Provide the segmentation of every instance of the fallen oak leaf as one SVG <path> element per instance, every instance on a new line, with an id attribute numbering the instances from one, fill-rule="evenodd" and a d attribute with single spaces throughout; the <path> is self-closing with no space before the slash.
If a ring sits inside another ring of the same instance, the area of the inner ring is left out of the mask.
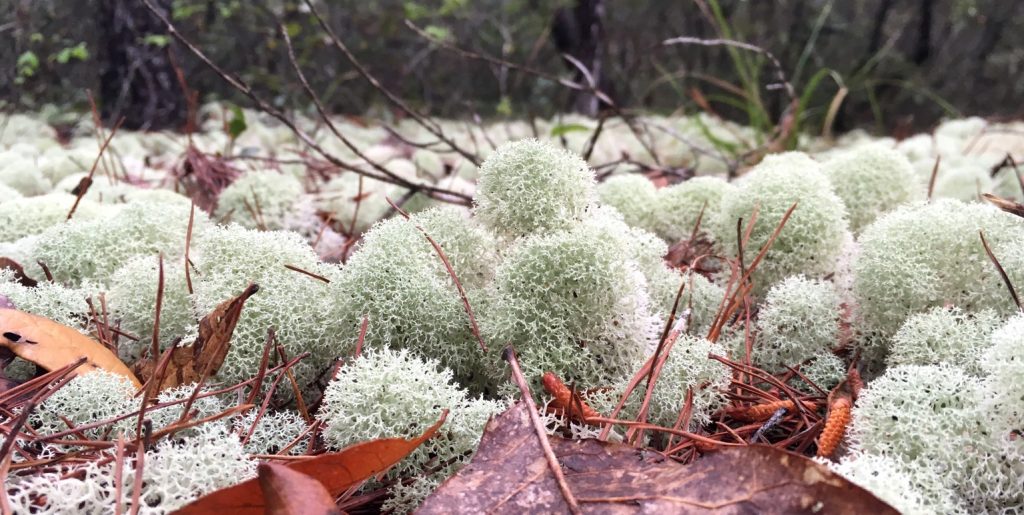
<path id="1" fill-rule="evenodd" d="M 437 422 L 418 437 L 413 439 L 393 438 L 375 440 L 354 445 L 335 453 L 323 454 L 307 460 L 291 462 L 286 466 L 291 470 L 314 478 L 321 483 L 331 497 L 335 497 L 353 486 L 384 472 L 402 460 L 429 438 L 433 437 L 449 415 L 446 409 Z M 174 512 L 177 515 L 261 514 L 269 507 L 257 479 L 252 479 L 208 494 Z"/>
<path id="2" fill-rule="evenodd" d="M 341 512 L 335 504 L 334 499 L 322 484 L 313 477 L 296 471 L 284 465 L 271 463 L 261 463 L 258 467 L 258 479 L 263 497 L 266 503 L 265 510 L 266 515 L 295 515 L 340 514 Z"/>
<path id="3" fill-rule="evenodd" d="M 230 347 L 230 341 L 246 301 L 259 290 L 258 284 L 250 284 L 242 293 L 221 303 L 200 321 L 198 337 L 192 345 L 170 349 L 170 356 L 150 356 L 138 362 L 135 366 L 136 373 L 147 382 L 147 389 L 154 388 L 158 391 L 186 384 L 194 383 L 217 372 L 222 365 Z M 151 381 L 157 373 L 162 376 L 158 381 Z M 162 360 L 169 360 L 165 365 L 161 366 Z"/>
<path id="4" fill-rule="evenodd" d="M 617 513 L 705 513 L 711 511 L 726 513 L 813 513 L 890 515 L 898 512 L 868 492 L 830 471 L 827 467 L 799 455 L 767 446 L 758 445 L 729 448 L 707 455 L 688 466 L 666 459 L 660 454 L 617 443 L 550 437 L 552 447 L 565 472 L 565 476 L 584 512 Z M 479 447 L 472 461 L 425 500 L 416 514 L 565 512 L 567 507 L 536 443 L 525 406 L 519 403 L 487 424 Z"/>
<path id="5" fill-rule="evenodd" d="M 0 346 L 8 348 L 17 356 L 31 362 L 48 371 L 59 369 L 84 357 L 87 361 L 73 371 L 72 375 L 81 375 L 97 370 L 102 370 L 121 375 L 129 379 L 136 388 L 141 386 L 137 378 L 113 352 L 95 340 L 72 328 L 42 317 L 13 309 L 0 309 Z"/>

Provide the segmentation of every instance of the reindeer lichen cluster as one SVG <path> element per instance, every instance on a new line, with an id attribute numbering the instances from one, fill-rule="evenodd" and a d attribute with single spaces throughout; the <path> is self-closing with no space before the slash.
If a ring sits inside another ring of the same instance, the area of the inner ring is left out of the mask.
<path id="1" fill-rule="evenodd" d="M 718 240 L 727 254 L 735 256 L 739 250 L 737 222 L 742 219 L 742 232 L 746 233 L 751 223 L 754 223 L 749 239 L 743 248 L 744 263 L 750 263 L 769 239 L 789 209 L 797 205 L 757 270 L 754 280 L 758 291 L 763 292 L 773 284 L 791 275 L 804 274 L 810 277 L 823 277 L 835 271 L 844 235 L 848 229 L 846 209 L 841 198 L 836 195 L 820 164 L 805 154 L 792 152 L 767 157 L 740 181 L 737 192 L 723 196 L 717 219 Z"/>
<path id="2" fill-rule="evenodd" d="M 733 410 L 794 394 L 811 400 L 799 417 L 788 411 L 761 435 L 770 440 L 802 422 L 791 448 L 808 449 L 832 398 L 852 395 L 852 422 L 832 467 L 906 513 L 1001 513 L 1023 508 L 1024 323 L 994 260 L 1018 289 L 1024 282 L 1024 220 L 977 201 L 979 191 L 1018 196 L 1015 176 L 995 169 L 1004 155 L 990 151 L 982 120 L 950 121 L 931 134 L 896 142 L 855 132 L 833 141 L 800 136 L 798 146 L 814 153 L 750 154 L 732 164 L 682 142 L 715 139 L 736 146 L 754 132 L 710 118 L 642 117 L 634 126 L 608 118 L 598 140 L 581 130 L 547 138 L 567 123 L 597 129 L 597 121 L 571 116 L 532 124 L 436 122 L 475 158 L 439 144 L 408 145 L 437 138 L 417 124 L 399 120 L 392 131 L 336 120 L 358 153 L 323 130 L 312 138 L 344 164 L 319 162 L 288 130 L 247 111 L 250 128 L 241 135 L 225 135 L 221 110 L 206 107 L 201 130 L 186 140 L 191 152 L 217 153 L 233 145 L 261 150 L 256 167 L 233 178 L 193 168 L 169 134 L 118 133 L 71 218 L 67 217 L 97 152 L 90 127 L 62 147 L 49 126 L 19 114 L 7 121 L 19 129 L 0 133 L 0 254 L 24 267 L 25 275 L 0 271 L 0 295 L 6 303 L 102 338 L 130 365 L 149 352 L 154 335 L 161 255 L 163 270 L 158 346 L 194 342 L 201 319 L 254 283 L 260 290 L 245 302 L 222 367 L 203 383 L 170 388 L 151 399 L 144 428 L 161 437 L 143 452 L 140 513 L 167 513 L 206 493 L 251 477 L 266 455 L 317 453 L 377 438 L 418 436 L 449 410 L 439 433 L 362 492 L 385 488 L 382 510 L 409 512 L 472 457 L 486 422 L 519 393 L 499 355 L 511 344 L 535 396 L 543 402 L 542 373 L 552 372 L 607 418 L 656 348 L 667 352 L 643 414 L 647 380 L 641 380 L 617 417 L 728 439 L 766 421 L 734 425 Z M 13 510 L 49 513 L 129 510 L 138 460 L 130 447 L 122 464 L 107 443 L 135 436 L 137 416 L 73 432 L 68 429 L 139 411 L 143 398 L 122 376 L 97 372 L 73 378 L 32 411 L 6 489 Z M 602 429 L 553 411 L 541 414 L 560 435 L 595 436 Z M 177 193 L 203 175 L 219 191 L 197 196 L 191 232 L 192 199 Z M 68 451 L 88 453 L 84 464 L 67 460 L 23 473 L 31 460 L 64 457 Z M 302 356 L 295 366 L 240 386 L 261 372 L 265 348 L 269 368 Z M 861 371 L 868 385 L 853 398 L 850 370 Z M 164 433 L 181 420 L 218 419 Z M 6 372 L 35 373 L 20 358 Z M 27 435 L 69 435 L 42 444 Z M 929 201 L 928 184 L 938 158 L 941 162 Z M 669 128 L 638 138 L 634 128 Z M 295 123 L 312 131 L 317 124 L 300 116 Z M 115 469 L 124 487 L 116 500 Z M 81 438 L 107 442 L 90 449 Z M 201 396 L 182 412 L 197 387 Z"/>
<path id="3" fill-rule="evenodd" d="M 838 344 L 840 309 L 840 298 L 831 282 L 794 276 L 775 284 L 767 293 L 761 305 L 757 323 L 757 340 L 752 357 L 753 362 L 765 369 L 775 372 L 783 372 L 786 365 L 794 365 L 810 357 L 830 353 Z"/>
<path id="4" fill-rule="evenodd" d="M 435 485 L 468 461 L 475 449 L 484 425 L 490 416 L 502 411 L 502 403 L 471 398 L 453 382 L 451 372 L 441 367 L 439 362 L 422 360 L 404 351 L 382 349 L 367 352 L 342 368 L 326 389 L 322 408 L 318 416 L 324 423 L 323 437 L 331 447 L 338 449 L 367 440 L 390 437 L 417 437 L 441 418 L 442 410 L 449 410 L 446 422 L 439 430 L 440 434 L 423 444 L 388 473 L 389 478 L 413 478 Z M 438 470 L 430 474 L 423 474 L 424 466 L 432 459 L 438 464 Z M 405 498 L 403 508 L 409 510 L 421 502 L 421 498 Z"/>
<path id="5" fill-rule="evenodd" d="M 288 228 L 286 222 L 293 209 L 294 204 L 298 202 L 303 193 L 303 187 L 298 178 L 274 170 L 250 171 L 242 175 L 220 193 L 216 210 L 212 216 L 218 220 L 229 220 L 250 229 L 280 230 Z"/>
<path id="6" fill-rule="evenodd" d="M 534 232 L 568 229 L 583 218 L 596 201 L 595 178 L 587 163 L 574 153 L 537 140 L 521 140 L 498 148 L 481 167 L 474 213 L 486 225 L 505 237 L 522 237 Z"/>
<path id="7" fill-rule="evenodd" d="M 949 303 L 968 312 L 991 309 L 1004 316 L 1014 309 L 1003 282 L 981 243 L 981 233 L 1015 285 L 1024 283 L 1024 253 L 1018 244 L 1024 237 L 1024 226 L 1019 219 L 988 205 L 942 199 L 933 202 L 905 205 L 883 216 L 864 230 L 859 240 L 860 254 L 854 266 L 853 291 L 862 320 L 859 329 L 866 339 L 883 355 L 887 342 L 909 316 Z"/>

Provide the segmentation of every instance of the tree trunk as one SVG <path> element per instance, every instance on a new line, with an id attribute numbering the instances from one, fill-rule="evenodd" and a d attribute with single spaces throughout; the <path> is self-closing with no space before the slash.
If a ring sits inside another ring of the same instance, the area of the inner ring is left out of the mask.
<path id="1" fill-rule="evenodd" d="M 603 0 L 576 0 L 574 8 L 561 8 L 556 12 L 552 29 L 552 37 L 559 52 L 573 57 L 586 67 L 595 85 L 600 86 L 602 74 L 603 54 L 601 45 L 603 37 L 602 19 L 604 14 Z M 596 116 L 601 105 L 595 95 L 577 91 L 572 96 L 572 109 L 577 112 L 591 116 Z M 575 65 L 567 60 L 566 65 L 575 72 L 575 81 L 583 85 L 588 85 L 587 76 Z"/>
<path id="2" fill-rule="evenodd" d="M 171 63 L 168 46 L 159 44 L 151 38 L 147 41 L 147 36 L 168 36 L 164 26 L 139 0 L 101 0 L 97 12 L 102 29 L 101 46 L 103 69 L 100 79 L 100 100 L 104 122 L 113 123 L 124 116 L 124 128 L 136 130 L 177 129 L 184 125 L 187 115 L 186 99 Z M 169 16 L 172 0 L 153 0 L 153 4 Z"/>

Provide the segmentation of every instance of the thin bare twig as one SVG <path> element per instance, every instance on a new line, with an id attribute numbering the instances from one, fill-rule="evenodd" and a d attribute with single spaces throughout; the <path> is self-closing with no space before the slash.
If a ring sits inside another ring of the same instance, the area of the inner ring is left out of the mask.
<path id="1" fill-rule="evenodd" d="M 503 358 L 509 363 L 513 377 L 519 388 L 522 396 L 522 400 L 525 404 L 549 467 L 571 512 L 575 515 L 581 515 L 582 511 L 568 485 L 560 464 L 552 449 L 543 424 L 540 419 L 538 409 L 534 401 L 526 380 L 522 373 L 513 346 L 508 346 L 503 352 Z"/>
<path id="2" fill-rule="evenodd" d="M 236 75 L 226 71 L 216 64 L 200 49 L 181 34 L 170 20 L 152 4 L 152 0 L 141 0 L 148 10 L 156 16 L 163 23 L 169 34 L 173 37 L 222 79 L 252 101 L 258 109 L 275 118 L 287 127 L 306 145 L 336 167 L 388 183 L 395 184 L 417 191 L 422 191 L 433 198 L 449 201 L 454 198 L 467 205 L 471 201 L 470 197 L 464 194 L 423 184 L 413 183 L 399 176 L 379 170 L 373 171 L 349 164 L 325 150 L 314 138 L 298 127 L 292 119 L 260 97 L 247 82 Z"/>
<path id="3" fill-rule="evenodd" d="M 405 20 L 405 25 L 422 37 L 444 49 L 468 59 L 482 61 L 489 64 L 501 66 L 551 81 L 573 90 L 592 95 L 609 107 L 613 112 L 625 122 L 627 127 L 656 164 L 660 166 L 661 160 L 655 150 L 634 125 L 631 119 L 606 93 L 595 87 L 583 84 L 539 70 L 502 59 L 470 51 L 451 44 L 435 37 L 413 23 L 409 20 Z"/>
<path id="4" fill-rule="evenodd" d="M 477 166 L 481 163 L 480 159 L 476 154 L 468 152 L 445 135 L 438 124 L 427 118 L 412 108 L 396 95 L 385 88 L 354 55 L 325 21 L 311 0 L 304 0 L 310 11 L 332 42 L 367 82 L 384 95 L 386 99 L 410 116 L 430 133 Z"/>
<path id="5" fill-rule="evenodd" d="M 1015 288 L 1011 280 L 1003 267 L 995 255 L 986 239 L 982 230 L 979 230 L 979 235 L 985 251 L 987 255 L 997 270 L 1001 278 L 1008 290 L 1018 310 L 1022 310 L 1022 305 Z"/>
<path id="6" fill-rule="evenodd" d="M 940 154 L 936 159 L 932 169 L 928 185 L 927 194 L 927 200 L 931 200 L 933 193 L 938 173 L 940 166 L 941 158 Z"/>
<path id="7" fill-rule="evenodd" d="M 440 258 L 453 281 L 459 293 L 471 325 L 471 329 L 479 344 L 482 351 L 487 352 L 487 347 L 483 339 L 469 301 L 468 296 L 445 253 L 437 242 L 418 224 L 413 224 L 426 238 Z M 385 197 L 388 203 L 403 217 L 411 222 L 410 215 L 393 202 L 387 197 Z"/>
<path id="8" fill-rule="evenodd" d="M 98 165 L 102 159 L 105 152 L 120 126 L 124 121 L 123 116 L 114 126 L 107 137 L 100 146 L 99 153 L 93 163 L 87 176 L 83 177 L 76 188 L 76 198 L 72 206 L 67 215 L 66 220 L 71 220 L 81 200 L 87 192 L 89 187 L 92 183 L 95 172 Z"/>

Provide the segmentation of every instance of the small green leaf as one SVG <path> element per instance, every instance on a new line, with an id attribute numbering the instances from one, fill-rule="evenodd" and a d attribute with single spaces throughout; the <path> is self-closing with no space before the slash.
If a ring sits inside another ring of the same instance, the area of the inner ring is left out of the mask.
<path id="1" fill-rule="evenodd" d="M 580 124 L 561 124 L 552 128 L 550 134 L 551 137 L 557 137 L 573 132 L 584 132 L 592 130 L 588 127 Z"/>
<path id="2" fill-rule="evenodd" d="M 50 56 L 50 60 L 61 64 L 65 64 L 73 60 L 85 61 L 90 56 L 84 42 L 81 42 L 72 47 L 65 47 L 57 53 Z"/>
<path id="3" fill-rule="evenodd" d="M 36 54 L 31 51 L 26 51 L 19 56 L 17 60 L 17 67 L 19 75 L 23 77 L 30 77 L 34 75 L 38 69 L 39 65 L 39 60 Z"/>
<path id="4" fill-rule="evenodd" d="M 150 45 L 161 48 L 166 47 L 170 42 L 170 37 L 166 35 L 158 34 L 148 34 L 141 39 L 144 44 Z"/>
<path id="5" fill-rule="evenodd" d="M 243 132 L 247 129 L 247 126 L 244 113 L 240 107 L 234 106 L 232 109 L 232 118 L 228 124 L 228 132 L 231 138 L 235 139 Z"/>
<path id="6" fill-rule="evenodd" d="M 505 116 L 511 116 L 512 112 L 512 107 L 510 99 L 508 96 L 503 96 L 500 101 L 497 105 L 495 109 L 498 114 Z"/>
<path id="7" fill-rule="evenodd" d="M 452 36 L 451 32 L 448 28 L 436 25 L 429 25 L 423 29 L 427 34 L 436 39 L 444 41 L 448 41 Z"/>

